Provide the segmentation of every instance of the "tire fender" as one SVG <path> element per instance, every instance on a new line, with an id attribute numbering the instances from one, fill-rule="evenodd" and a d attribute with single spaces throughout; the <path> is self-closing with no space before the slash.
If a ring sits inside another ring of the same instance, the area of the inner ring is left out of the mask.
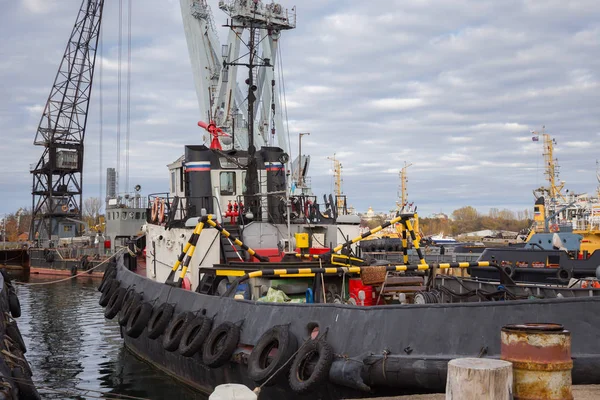
<path id="1" fill-rule="evenodd" d="M 108 304 L 114 292 L 118 290 L 120 285 L 118 280 L 116 279 L 112 279 L 111 281 L 106 283 L 99 301 L 99 303 L 102 307 L 106 307 Z"/>
<path id="2" fill-rule="evenodd" d="M 277 378 L 288 373 L 289 367 L 288 361 L 292 358 L 297 349 L 298 345 L 297 339 L 290 330 L 288 325 L 275 326 L 267 331 L 261 336 L 251 352 L 248 361 L 248 376 L 258 384 L 262 384 L 269 379 L 269 384 L 273 384 L 277 382 Z M 277 347 L 277 352 L 271 359 L 269 364 L 269 353 Z M 283 367 L 288 362 L 287 368 Z"/>
<path id="3" fill-rule="evenodd" d="M 133 288 L 129 289 L 123 300 L 123 304 L 119 312 L 119 317 L 118 321 L 120 326 L 126 326 L 132 311 L 143 298 L 141 294 L 136 293 Z"/>
<path id="4" fill-rule="evenodd" d="M 181 338 L 187 326 L 188 322 L 194 318 L 194 314 L 190 312 L 183 312 L 177 315 L 177 316 L 169 325 L 163 336 L 163 348 L 167 351 L 172 352 L 178 349 L 180 344 Z"/>
<path id="5" fill-rule="evenodd" d="M 148 337 L 151 339 L 155 339 L 159 337 L 166 329 L 173 315 L 174 311 L 174 307 L 168 303 L 164 303 L 156 309 L 148 322 Z"/>
<path id="6" fill-rule="evenodd" d="M 203 361 L 206 366 L 213 368 L 217 368 L 227 363 L 237 348 L 240 336 L 240 327 L 230 322 L 224 322 L 211 332 L 204 343 L 203 350 Z"/>
<path id="7" fill-rule="evenodd" d="M 19 329 L 15 322 L 8 322 L 6 326 L 6 335 L 12 339 L 15 344 L 21 349 L 22 353 L 26 353 L 27 351 L 23 338 Z"/>
<path id="8" fill-rule="evenodd" d="M 120 310 L 122 306 L 124 298 L 127 292 L 126 288 L 119 287 L 113 294 L 110 298 L 104 313 L 105 318 L 112 319 L 115 317 Z"/>
<path id="9" fill-rule="evenodd" d="M 200 351 L 212 327 L 212 319 L 202 316 L 198 316 L 190 321 L 184 331 L 179 344 L 179 354 L 186 357 L 190 357 Z"/>
<path id="10" fill-rule="evenodd" d="M 11 314 L 13 318 L 19 318 L 21 315 L 21 309 L 20 302 L 14 288 L 10 287 L 8 291 L 8 297 L 9 309 Z"/>
<path id="11" fill-rule="evenodd" d="M 152 314 L 153 308 L 151 303 L 147 302 L 140 302 L 132 311 L 127 323 L 125 331 L 127 335 L 133 338 L 136 338 L 140 336 L 147 324 Z"/>
<path id="12" fill-rule="evenodd" d="M 573 276 L 573 274 L 572 270 L 565 269 L 561 268 L 560 267 L 557 271 L 556 276 L 559 282 L 565 284 L 569 283 L 569 282 Z"/>
<path id="13" fill-rule="evenodd" d="M 293 391 L 300 394 L 305 393 L 309 393 L 322 384 L 327 380 L 334 356 L 332 347 L 325 340 L 310 340 L 301 347 L 292 363 L 289 374 L 289 385 Z M 319 357 L 310 374 L 305 371 L 306 364 L 315 354 Z"/>

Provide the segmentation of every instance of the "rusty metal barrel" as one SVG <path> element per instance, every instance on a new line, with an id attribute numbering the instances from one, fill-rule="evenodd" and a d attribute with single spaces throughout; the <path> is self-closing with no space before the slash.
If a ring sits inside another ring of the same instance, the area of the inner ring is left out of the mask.
<path id="1" fill-rule="evenodd" d="M 501 359 L 513 362 L 513 394 L 515 400 L 573 400 L 572 387 L 571 372 L 573 365 L 571 357 L 571 334 L 560 324 L 541 323 L 506 325 L 501 329 Z"/>

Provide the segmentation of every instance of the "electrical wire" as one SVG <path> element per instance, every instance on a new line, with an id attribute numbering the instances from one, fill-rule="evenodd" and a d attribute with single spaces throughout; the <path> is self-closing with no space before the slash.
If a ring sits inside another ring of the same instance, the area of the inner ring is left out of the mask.
<path id="1" fill-rule="evenodd" d="M 286 95 L 284 78 L 283 69 L 283 65 L 281 47 L 281 39 L 280 37 L 279 42 L 277 49 L 278 49 L 278 56 L 277 58 L 279 66 L 279 75 L 281 82 L 280 89 L 283 95 L 283 103 L 284 107 L 283 108 L 285 117 L 288 142 L 288 153 L 291 159 L 291 143 L 289 127 L 289 121 L 288 116 Z M 301 160 L 300 155 L 298 155 L 299 165 L 298 163 L 298 168 L 300 168 Z M 290 162 L 290 171 L 292 177 L 293 175 L 293 170 Z"/>
<path id="2" fill-rule="evenodd" d="M 116 192 L 119 193 L 120 170 L 121 140 L 121 107 L 122 103 L 121 99 L 122 85 L 122 41 L 123 31 L 122 27 L 123 23 L 123 0 L 119 0 L 119 17 L 118 21 L 119 25 L 118 30 L 118 57 L 117 88 L 118 92 L 117 101 L 117 126 L 116 130 L 117 140 L 117 152 L 116 185 L 117 189 Z"/>
<path id="3" fill-rule="evenodd" d="M 100 62 L 98 66 L 99 70 L 99 147 L 99 188 L 98 186 L 99 194 L 99 199 L 103 198 L 102 194 L 103 188 L 103 46 L 103 30 L 101 24 L 99 30 L 100 39 L 99 44 Z"/>
<path id="4" fill-rule="evenodd" d="M 127 77 L 126 100 L 126 140 L 125 147 L 126 145 L 125 161 L 126 165 L 125 180 L 125 192 L 129 191 L 129 168 L 130 148 L 129 150 L 130 142 L 130 104 L 131 82 L 131 35 L 132 13 L 132 1 L 128 0 L 128 10 L 127 33 L 128 37 L 127 52 Z"/>

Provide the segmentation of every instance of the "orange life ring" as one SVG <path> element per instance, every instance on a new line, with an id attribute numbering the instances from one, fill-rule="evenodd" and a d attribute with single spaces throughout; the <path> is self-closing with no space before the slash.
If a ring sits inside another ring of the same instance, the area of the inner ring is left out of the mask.
<path id="1" fill-rule="evenodd" d="M 158 221 L 159 223 L 163 223 L 164 222 L 165 210 L 165 200 L 161 198 L 160 205 L 158 208 Z"/>
<path id="2" fill-rule="evenodd" d="M 159 198 L 158 197 L 154 199 L 154 200 L 151 212 L 151 220 L 152 222 L 156 222 L 157 221 L 158 213 L 159 202 Z"/>
<path id="3" fill-rule="evenodd" d="M 556 224 L 551 224 L 549 228 L 550 232 L 558 232 L 559 230 L 559 226 Z"/>
<path id="4" fill-rule="evenodd" d="M 67 205 L 63 205 L 61 208 L 63 212 L 67 212 L 68 211 L 68 207 Z"/>

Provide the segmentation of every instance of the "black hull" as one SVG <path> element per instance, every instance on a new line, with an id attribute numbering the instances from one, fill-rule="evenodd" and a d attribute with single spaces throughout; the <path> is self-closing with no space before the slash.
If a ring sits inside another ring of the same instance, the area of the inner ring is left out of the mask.
<path id="1" fill-rule="evenodd" d="M 285 380 L 263 390 L 261 398 L 335 399 L 406 393 L 412 391 L 428 392 L 444 390 L 448 360 L 460 357 L 500 357 L 500 329 L 507 324 L 533 322 L 548 322 L 561 323 L 572 332 L 573 378 L 575 384 L 600 384 L 600 344 L 597 339 L 600 335 L 600 297 L 443 304 L 399 305 L 364 307 L 336 304 L 293 304 L 263 303 L 210 296 L 171 287 L 139 276 L 120 266 L 117 277 L 123 287 L 135 287 L 136 292 L 142 292 L 145 300 L 155 300 L 155 307 L 165 302 L 175 304 L 176 312 L 206 310 L 207 315 L 214 318 L 214 327 L 226 321 L 242 323 L 240 346 L 227 365 L 213 370 L 204 366 L 199 355 L 189 358 L 165 351 L 162 347 L 162 337 L 151 341 L 145 331 L 136 340 L 124 334 L 126 346 L 139 356 L 200 391 L 210 393 L 216 385 L 223 383 L 241 383 L 253 388 L 255 384 L 247 377 L 245 361 L 252 347 L 263 333 L 275 325 L 290 324 L 290 329 L 300 342 L 309 338 L 309 325 L 318 324 L 321 333 L 327 331 L 326 338 L 337 357 L 329 374 L 329 383 L 321 387 L 319 392 L 304 396 L 294 396 Z M 363 382 L 347 378 L 356 367 Z M 369 392 L 358 390 L 363 383 L 371 388 Z"/>
<path id="2" fill-rule="evenodd" d="M 514 281 L 551 284 L 568 284 L 570 278 L 578 278 L 595 277 L 596 269 L 600 264 L 600 252 L 594 252 L 588 259 L 579 259 L 571 258 L 567 252 L 558 250 L 544 250 L 524 248 L 505 247 L 507 248 L 487 248 L 477 261 L 486 261 L 495 262 L 504 267 Z M 499 280 L 499 274 L 497 268 L 483 267 L 471 267 L 469 272 L 471 276 L 484 279 Z M 537 263 L 542 267 L 533 267 Z M 552 263 L 553 267 L 545 266 Z"/>

